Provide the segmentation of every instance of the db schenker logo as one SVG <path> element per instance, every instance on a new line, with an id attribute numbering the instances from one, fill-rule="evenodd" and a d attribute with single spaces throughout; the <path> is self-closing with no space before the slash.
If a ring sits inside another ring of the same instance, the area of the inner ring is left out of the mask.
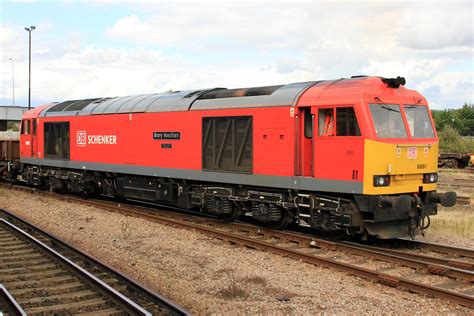
<path id="1" fill-rule="evenodd" d="M 87 135 L 86 131 L 77 131 L 77 146 L 81 147 L 85 147 L 86 145 Z"/>
<path id="2" fill-rule="evenodd" d="M 76 141 L 78 147 L 85 147 L 88 145 L 117 145 L 117 136 L 115 135 L 87 135 L 87 131 L 77 131 Z"/>

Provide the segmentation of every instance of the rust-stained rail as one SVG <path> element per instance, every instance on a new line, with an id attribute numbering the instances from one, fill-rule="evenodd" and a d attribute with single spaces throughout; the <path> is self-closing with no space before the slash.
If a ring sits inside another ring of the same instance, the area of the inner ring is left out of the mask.
<path id="1" fill-rule="evenodd" d="M 429 250 L 447 254 L 456 254 L 463 257 L 474 259 L 474 249 L 463 248 L 445 245 L 437 244 L 406 239 L 398 239 L 404 246 L 409 247 Z"/>
<path id="2" fill-rule="evenodd" d="M 0 282 L 0 315 L 12 315 L 25 316 L 27 315 L 21 307 L 16 301 L 6 288 Z M 1 313 L 3 312 L 4 314 Z"/>
<path id="3" fill-rule="evenodd" d="M 126 208 L 118 208 L 114 210 L 124 214 L 147 219 L 156 222 L 172 226 L 185 228 L 194 230 L 212 237 L 236 244 L 252 248 L 266 251 L 317 265 L 334 268 L 338 270 L 376 281 L 383 284 L 394 287 L 407 289 L 415 292 L 432 295 L 436 297 L 446 299 L 462 305 L 474 308 L 474 297 L 464 294 L 424 284 L 404 278 L 373 270 L 337 261 L 333 259 L 323 257 L 313 254 L 299 252 L 298 250 L 280 246 L 261 240 L 227 232 L 174 218 L 167 218 L 136 211 Z"/>
<path id="4" fill-rule="evenodd" d="M 123 311 L 128 314 L 139 315 L 163 314 L 170 315 L 189 315 L 186 311 L 158 295 L 143 287 L 133 280 L 84 253 L 68 245 L 63 241 L 39 229 L 7 211 L 0 208 L 0 215 L 8 220 L 0 219 L 0 240 L 0 253 L 8 254 L 0 258 L 0 269 L 11 271 L 9 275 L 0 276 L 0 281 L 12 285 L 11 292 L 21 297 L 21 301 L 28 313 L 33 313 L 53 312 L 66 313 L 82 311 L 108 313 L 114 314 Z M 36 261 L 40 262 L 39 266 L 29 267 L 16 259 L 23 256 L 34 256 Z M 46 242 L 68 253 L 67 257 L 46 244 Z M 80 265 L 94 267 L 94 274 L 88 271 Z M 27 293 L 37 293 L 45 296 L 39 302 L 36 294 L 32 296 Z M 22 284 L 28 285 L 28 290 L 24 289 Z M 12 255 L 12 250 L 19 254 Z M 32 234 L 36 235 L 40 238 L 34 238 Z M 73 297 L 75 301 L 68 303 Z M 17 225 L 24 226 L 21 230 Z M 58 294 L 66 290 L 65 294 Z M 121 289 L 116 291 L 115 286 Z M 43 275 L 47 275 L 43 281 Z"/>
<path id="5" fill-rule="evenodd" d="M 124 311 L 138 315 L 150 315 L 152 314 L 90 273 L 18 227 L 3 219 L 0 219 L 0 234 L 2 242 L 0 246 L 0 252 L 2 256 L 0 263 L 3 271 L 9 274 L 0 276 L 0 281 L 6 284 L 17 285 L 19 281 L 23 282 L 31 282 L 33 291 L 38 286 L 45 287 L 47 283 L 43 278 L 60 277 L 72 279 L 82 286 L 78 286 L 74 297 L 79 299 L 87 307 L 82 311 L 100 311 L 107 310 Z M 61 305 L 61 309 L 53 311 L 63 312 L 64 305 L 70 304 L 70 295 L 61 294 L 47 296 L 44 301 L 59 301 L 59 304 L 32 307 L 36 302 L 37 297 L 34 295 L 25 299 L 23 303 L 28 306 L 27 311 L 31 313 L 51 312 L 52 308 Z M 26 252 L 29 258 L 33 257 L 44 263 L 40 264 L 39 268 L 21 264 Z M 18 259 L 21 255 L 23 259 Z"/>

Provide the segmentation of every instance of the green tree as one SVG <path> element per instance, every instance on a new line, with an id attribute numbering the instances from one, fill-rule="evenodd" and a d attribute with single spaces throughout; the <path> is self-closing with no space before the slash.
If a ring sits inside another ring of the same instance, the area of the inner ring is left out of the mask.
<path id="1" fill-rule="evenodd" d="M 465 103 L 463 107 L 459 109 L 433 110 L 432 112 L 436 127 L 437 131 L 441 131 L 447 126 L 456 129 L 461 135 L 468 136 L 474 136 L 474 105 Z"/>
<path id="2" fill-rule="evenodd" d="M 445 125 L 442 130 L 438 133 L 439 141 L 439 146 L 440 152 L 457 152 L 461 153 L 466 152 L 466 147 L 461 136 L 460 135 L 458 130 L 454 128 L 449 125 Z"/>

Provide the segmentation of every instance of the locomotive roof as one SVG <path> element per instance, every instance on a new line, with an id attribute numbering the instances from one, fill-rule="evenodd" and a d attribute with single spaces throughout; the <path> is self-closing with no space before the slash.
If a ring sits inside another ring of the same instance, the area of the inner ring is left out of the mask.
<path id="1" fill-rule="evenodd" d="M 303 82 L 281 85 L 235 89 L 218 88 L 198 90 L 188 90 L 154 94 L 146 94 L 120 97 L 73 100 L 52 104 L 40 113 L 41 117 L 111 114 L 122 113 L 162 112 L 236 108 L 296 105 L 298 99 L 305 91 L 314 86 L 318 91 L 318 95 L 329 93 L 328 88 L 336 86 L 340 87 L 349 86 L 356 88 L 359 93 L 363 93 L 362 87 L 371 85 L 369 82 L 386 87 L 394 88 L 400 85 L 399 80 L 404 78 L 390 79 L 375 77 L 356 76 L 349 79 L 342 78 L 337 80 L 315 81 Z"/>
<path id="2" fill-rule="evenodd" d="M 212 89 L 179 91 L 156 94 L 147 94 L 131 96 L 108 98 L 101 98 L 77 100 L 71 100 L 51 105 L 46 110 L 41 112 L 40 117 L 108 114 L 123 113 L 154 112 L 184 111 L 209 109 L 266 106 L 274 106 L 293 105 L 299 95 L 307 88 L 317 82 L 301 82 L 286 85 L 257 87 L 252 88 L 234 89 L 216 88 Z"/>

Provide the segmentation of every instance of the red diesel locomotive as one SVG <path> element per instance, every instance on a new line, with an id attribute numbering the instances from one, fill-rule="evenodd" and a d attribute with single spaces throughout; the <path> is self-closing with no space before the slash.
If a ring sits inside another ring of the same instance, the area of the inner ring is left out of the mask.
<path id="1" fill-rule="evenodd" d="M 229 221 L 248 213 L 268 227 L 283 228 L 290 224 L 307 225 L 324 233 L 363 237 L 369 235 L 385 238 L 414 235 L 426 227 L 425 218 L 437 213 L 437 203 L 452 207 L 457 199 L 455 193 L 436 194 L 438 141 L 427 102 L 418 92 L 404 88 L 405 80 L 400 78 L 360 77 L 345 79 L 296 83 L 284 85 L 237 89 L 219 88 L 122 97 L 67 101 L 38 107 L 23 116 L 20 140 L 21 160 L 9 169 L 9 176 L 32 185 L 55 190 L 89 194 L 103 194 L 164 203 L 190 209 L 197 208 Z"/>

